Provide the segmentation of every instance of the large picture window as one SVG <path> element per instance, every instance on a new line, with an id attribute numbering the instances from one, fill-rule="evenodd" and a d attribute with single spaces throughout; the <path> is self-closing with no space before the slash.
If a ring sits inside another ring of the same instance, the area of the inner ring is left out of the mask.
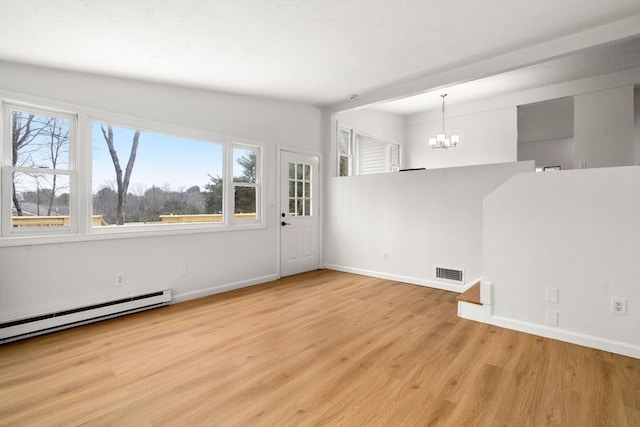
<path id="1" fill-rule="evenodd" d="M 223 168 L 224 144 L 199 141 L 102 123 L 92 122 L 92 200 L 93 226 L 102 227 L 116 225 L 171 224 L 223 222 Z"/>
<path id="2" fill-rule="evenodd" d="M 108 120 L 80 111 L 72 113 L 14 103 L 3 102 L 3 141 L 0 147 L 2 166 L 0 177 L 1 198 L 0 221 L 3 238 L 62 236 L 89 238 L 93 236 L 114 236 L 120 232 L 161 233 L 165 230 L 211 229 L 223 230 L 238 226 L 264 226 L 261 213 L 262 201 L 262 144 L 208 134 L 203 132 L 128 118 L 124 121 Z"/>

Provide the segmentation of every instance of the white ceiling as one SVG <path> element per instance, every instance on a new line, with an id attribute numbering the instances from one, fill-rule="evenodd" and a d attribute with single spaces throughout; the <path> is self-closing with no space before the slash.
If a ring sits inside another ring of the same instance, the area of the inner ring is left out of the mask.
<path id="1" fill-rule="evenodd" d="M 396 114 L 407 115 L 429 110 L 441 108 L 442 101 L 441 94 L 446 93 L 446 105 L 465 103 L 524 90 L 616 72 L 640 67 L 640 37 L 611 45 L 601 46 L 583 50 L 570 55 L 515 70 L 468 82 L 418 94 L 400 99 L 368 106 L 369 109 Z"/>
<path id="2" fill-rule="evenodd" d="M 530 46 L 640 13 L 640 0 L 567 0 L 545 1 L 522 0 L 406 1 L 402 0 L 244 1 L 182 0 L 164 1 L 142 0 L 0 0 L 0 59 L 30 64 L 138 79 L 322 105 L 328 105 L 344 101 L 350 94 L 361 94 Z"/>

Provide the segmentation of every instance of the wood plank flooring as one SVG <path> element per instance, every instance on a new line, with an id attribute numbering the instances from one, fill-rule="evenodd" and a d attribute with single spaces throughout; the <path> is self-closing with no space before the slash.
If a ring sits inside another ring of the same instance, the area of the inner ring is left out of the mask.
<path id="1" fill-rule="evenodd" d="M 319 271 L 19 342 L 0 346 L 0 426 L 67 426 L 82 425 L 163 426 L 554 426 L 640 426 L 640 360 L 555 341 L 457 318 L 455 293 L 326 270 Z"/>
<path id="2" fill-rule="evenodd" d="M 480 281 L 473 285 L 473 286 L 463 293 L 457 296 L 456 299 L 458 301 L 466 302 L 478 305 L 482 305 L 481 301 L 480 290 Z"/>

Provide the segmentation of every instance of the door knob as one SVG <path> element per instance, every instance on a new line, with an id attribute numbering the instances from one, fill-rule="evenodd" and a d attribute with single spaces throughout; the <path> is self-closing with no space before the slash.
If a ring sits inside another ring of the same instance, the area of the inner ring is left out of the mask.
<path id="1" fill-rule="evenodd" d="M 284 221 L 282 221 L 281 223 L 281 227 L 282 226 L 290 225 L 291 224 Z"/>

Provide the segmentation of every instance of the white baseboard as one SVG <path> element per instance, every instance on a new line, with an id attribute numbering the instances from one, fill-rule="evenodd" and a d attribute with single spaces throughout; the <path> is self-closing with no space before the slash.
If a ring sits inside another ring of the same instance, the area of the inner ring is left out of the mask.
<path id="1" fill-rule="evenodd" d="M 483 305 L 480 313 L 474 311 L 468 316 L 471 320 L 475 320 L 501 327 L 570 343 L 640 359 L 640 346 L 577 333 L 552 327 L 492 315 L 492 305 Z M 467 288 L 476 283 L 479 279 L 465 285 L 456 285 L 443 282 L 431 281 L 418 278 L 344 266 L 332 264 L 325 264 L 323 268 L 406 283 L 461 293 Z M 487 282 L 489 287 L 485 286 L 485 293 L 489 292 L 487 299 L 491 300 L 490 293 L 491 283 Z M 477 319 L 479 314 L 482 319 Z"/>
<path id="2" fill-rule="evenodd" d="M 264 276 L 227 284 L 220 285 L 208 288 L 173 295 L 172 303 L 176 303 L 190 300 L 220 293 L 242 288 L 275 280 L 279 278 L 277 274 L 272 274 Z"/>
<path id="3" fill-rule="evenodd" d="M 400 282 L 439 289 L 453 292 L 462 293 L 466 285 L 449 283 L 445 282 L 428 280 L 424 279 L 382 272 L 330 264 L 325 264 L 323 267 L 327 269 L 350 273 Z"/>
<path id="4" fill-rule="evenodd" d="M 634 345 L 622 342 L 610 340 L 604 338 L 582 334 L 544 325 L 540 325 L 499 316 L 491 316 L 486 323 L 514 330 L 583 346 L 635 358 L 640 360 L 640 345 Z"/>
<path id="5" fill-rule="evenodd" d="M 482 305 L 480 305 L 463 301 L 458 301 L 458 316 L 462 318 L 479 322 L 482 322 Z"/>

